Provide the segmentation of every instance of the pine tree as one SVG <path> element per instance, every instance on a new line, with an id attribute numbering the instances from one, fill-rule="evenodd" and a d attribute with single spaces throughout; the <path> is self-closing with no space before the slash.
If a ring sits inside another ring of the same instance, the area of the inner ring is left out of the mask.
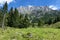
<path id="1" fill-rule="evenodd" d="M 19 20 L 19 13 L 17 9 L 15 7 L 14 14 L 14 19 L 13 17 L 14 21 L 13 23 L 15 24 L 12 26 L 17 27 L 18 26 Z"/>
<path id="2" fill-rule="evenodd" d="M 28 14 L 23 15 L 21 14 L 20 13 L 20 17 L 19 20 L 20 18 L 19 23 L 19 28 L 25 28 L 29 27 L 30 23 L 28 16 Z"/>
<path id="3" fill-rule="evenodd" d="M 2 26 L 2 22 L 3 14 L 2 9 L 0 9 L 0 28 Z"/>
<path id="4" fill-rule="evenodd" d="M 23 19 L 23 24 L 25 28 L 28 27 L 29 27 L 29 23 L 30 23 L 29 19 L 28 14 L 25 14 L 24 21 Z"/>
<path id="5" fill-rule="evenodd" d="M 11 10 L 10 8 L 8 19 L 7 17 L 8 23 L 7 21 L 8 26 L 12 27 L 13 25 L 14 18 L 13 20 L 14 16 L 13 7 L 11 7 Z"/>
<path id="6" fill-rule="evenodd" d="M 18 18 L 19 23 L 18 26 L 19 28 L 23 28 L 23 21 L 24 19 L 23 14 L 20 13 L 19 20 Z"/>

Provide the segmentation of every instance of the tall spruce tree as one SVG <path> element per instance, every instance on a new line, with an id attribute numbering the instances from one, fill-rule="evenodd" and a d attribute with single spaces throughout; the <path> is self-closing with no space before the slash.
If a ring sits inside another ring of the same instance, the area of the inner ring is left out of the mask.
<path id="1" fill-rule="evenodd" d="M 28 16 L 28 14 L 22 15 L 24 14 L 20 14 L 19 21 L 19 26 L 17 27 L 21 28 L 25 28 L 29 27 L 30 23 Z"/>
<path id="2" fill-rule="evenodd" d="M 14 21 L 13 23 L 15 24 L 12 26 L 17 27 L 18 26 L 19 20 L 19 13 L 17 9 L 18 8 L 15 8 L 14 13 L 14 19 L 13 17 Z"/>
<path id="3" fill-rule="evenodd" d="M 28 14 L 25 14 L 25 16 L 23 20 L 23 26 L 24 28 L 29 27 L 29 25 L 30 23 Z"/>
<path id="4" fill-rule="evenodd" d="M 0 28 L 2 26 L 2 22 L 3 14 L 2 9 L 0 9 Z"/>
<path id="5" fill-rule="evenodd" d="M 11 10 L 10 8 L 8 19 L 7 17 L 8 23 L 7 21 L 8 26 L 12 27 L 13 25 L 14 18 L 14 14 L 13 7 L 11 7 Z"/>
<path id="6" fill-rule="evenodd" d="M 3 12 L 4 16 L 3 17 L 2 28 L 4 28 L 4 26 L 5 22 L 4 24 L 5 20 L 6 14 L 8 10 L 8 6 L 7 1 L 3 6 Z"/>
<path id="7" fill-rule="evenodd" d="M 24 24 L 23 26 L 23 21 L 24 19 L 23 14 L 20 13 L 19 17 L 18 21 L 19 20 L 18 28 L 19 26 L 19 28 L 23 28 Z"/>

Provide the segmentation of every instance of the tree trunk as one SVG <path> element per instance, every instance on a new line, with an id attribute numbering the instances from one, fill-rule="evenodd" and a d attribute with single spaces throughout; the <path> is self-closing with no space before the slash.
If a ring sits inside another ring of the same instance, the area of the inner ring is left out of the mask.
<path id="1" fill-rule="evenodd" d="M 3 17 L 2 28 L 5 28 L 4 24 L 5 20 L 5 18 L 6 14 L 5 13 Z"/>

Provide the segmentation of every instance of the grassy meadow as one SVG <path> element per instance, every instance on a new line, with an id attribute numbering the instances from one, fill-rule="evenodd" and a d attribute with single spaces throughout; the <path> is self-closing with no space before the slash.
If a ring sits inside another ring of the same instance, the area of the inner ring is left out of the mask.
<path id="1" fill-rule="evenodd" d="M 56 28 L 49 28 L 48 29 L 48 25 L 44 25 L 47 26 L 46 28 L 35 28 L 37 27 L 33 28 L 32 27 L 28 28 L 24 28 L 20 29 L 19 28 L 15 28 L 7 27 L 4 31 L 1 27 L 0 30 L 0 40 L 60 40 L 60 29 Z M 59 27 L 60 22 L 58 22 L 58 23 L 50 25 L 51 26 L 57 26 L 58 25 Z"/>

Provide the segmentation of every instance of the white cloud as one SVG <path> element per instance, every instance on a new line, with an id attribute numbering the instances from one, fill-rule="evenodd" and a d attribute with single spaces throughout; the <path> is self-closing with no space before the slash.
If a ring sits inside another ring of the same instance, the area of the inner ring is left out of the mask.
<path id="1" fill-rule="evenodd" d="M 14 1 L 15 0 L 0 0 L 0 6 L 4 4 L 6 2 L 9 4 L 10 3 Z"/>
<path id="2" fill-rule="evenodd" d="M 51 8 L 53 10 L 57 10 L 59 8 L 53 5 L 50 5 L 49 8 Z"/>
<path id="3" fill-rule="evenodd" d="M 29 8 L 33 7 L 31 6 L 33 5 L 28 5 Z"/>

